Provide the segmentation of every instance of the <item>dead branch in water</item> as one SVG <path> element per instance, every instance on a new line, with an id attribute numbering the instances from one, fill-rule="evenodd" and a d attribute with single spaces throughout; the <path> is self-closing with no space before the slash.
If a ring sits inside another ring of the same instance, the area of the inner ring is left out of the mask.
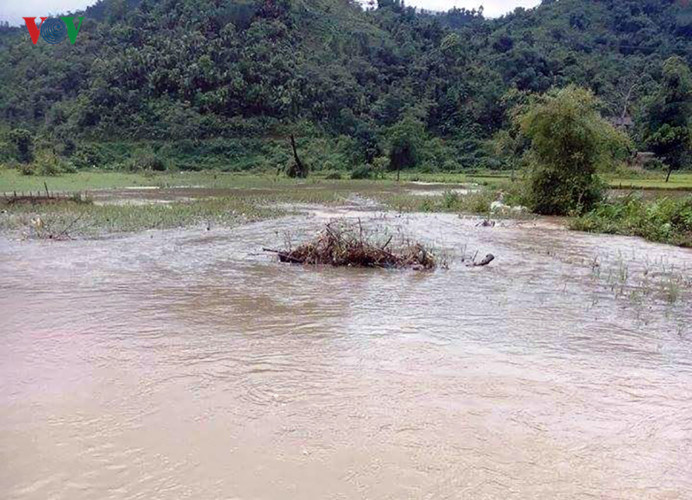
<path id="1" fill-rule="evenodd" d="M 477 262 L 475 262 L 475 256 L 473 260 L 473 262 L 468 266 L 473 267 L 481 267 L 489 265 L 489 264 L 495 260 L 495 256 L 491 254 L 487 254 L 481 261 Z"/>
<path id="2" fill-rule="evenodd" d="M 375 242 L 363 229 L 361 224 L 352 224 L 341 221 L 337 221 L 326 225 L 324 229 L 312 240 L 301 245 L 292 250 L 277 250 L 263 247 L 263 251 L 277 254 L 281 262 L 309 265 L 322 265 L 374 268 L 407 268 L 419 270 L 430 270 L 438 266 L 437 260 L 433 253 L 426 249 L 422 244 L 406 242 L 395 248 L 387 249 L 391 242 L 391 237 L 383 244 Z"/>

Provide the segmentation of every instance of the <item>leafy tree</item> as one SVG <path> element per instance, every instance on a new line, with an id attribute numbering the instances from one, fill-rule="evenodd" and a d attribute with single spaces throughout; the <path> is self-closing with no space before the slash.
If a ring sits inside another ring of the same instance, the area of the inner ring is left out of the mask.
<path id="1" fill-rule="evenodd" d="M 425 128 L 423 123 L 410 113 L 401 120 L 390 128 L 388 133 L 390 142 L 389 157 L 390 164 L 389 169 L 397 171 L 397 180 L 399 180 L 401 170 L 413 167 L 418 163 L 422 143 L 425 137 Z"/>
<path id="2" fill-rule="evenodd" d="M 614 152 L 626 139 L 605 120 L 598 113 L 599 102 L 592 92 L 573 86 L 547 94 L 533 104 L 528 105 L 526 111 L 518 116 L 517 120 L 522 132 L 531 142 L 529 153 L 532 170 L 529 180 L 530 203 L 535 212 L 547 215 L 561 215 L 590 208 L 600 197 L 601 184 L 597 176 L 597 167 L 611 160 Z"/>
<path id="3" fill-rule="evenodd" d="M 14 129 L 9 132 L 8 137 L 11 144 L 13 144 L 16 150 L 16 157 L 19 162 L 24 163 L 29 163 L 34 159 L 33 150 L 33 135 L 27 129 Z"/>
<path id="4" fill-rule="evenodd" d="M 375 158 L 381 154 L 380 146 L 375 132 L 372 127 L 364 123 L 360 123 L 355 129 L 352 136 L 356 139 L 356 143 L 365 163 L 371 164 Z"/>
<path id="5" fill-rule="evenodd" d="M 672 57 L 665 62 L 663 68 L 663 81 L 658 91 L 649 106 L 649 118 L 647 143 L 653 152 L 660 156 L 668 166 L 666 182 L 668 182 L 672 171 L 679 169 L 689 163 L 692 155 L 692 76 L 689 67 L 681 57 Z"/>

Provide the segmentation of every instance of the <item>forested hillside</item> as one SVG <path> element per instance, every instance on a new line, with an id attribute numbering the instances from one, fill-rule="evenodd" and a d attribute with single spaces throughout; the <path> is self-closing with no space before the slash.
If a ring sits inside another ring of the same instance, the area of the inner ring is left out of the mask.
<path id="1" fill-rule="evenodd" d="M 84 13 L 85 18 L 75 44 L 32 44 L 26 28 L 2 28 L 0 38 L 0 118 L 5 129 L 24 127 L 47 143 L 60 144 L 64 154 L 71 154 L 79 142 L 142 141 L 198 141 L 222 138 L 278 138 L 290 133 L 329 142 L 350 163 L 374 162 L 385 144 L 405 131 L 417 135 L 428 162 L 446 163 L 449 170 L 488 162 L 483 143 L 508 124 L 508 110 L 528 92 L 538 93 L 570 84 L 591 88 L 602 101 L 605 117 L 632 116 L 637 124 L 645 103 L 656 91 L 662 77 L 663 61 L 676 54 L 692 64 L 692 11 L 688 3 L 671 0 L 546 0 L 535 10 L 519 10 L 498 20 L 484 19 L 482 12 L 455 10 L 443 14 L 419 13 L 395 0 L 380 0 L 376 9 L 366 11 L 352 0 L 103 0 Z M 636 126 L 631 134 L 638 139 Z"/>

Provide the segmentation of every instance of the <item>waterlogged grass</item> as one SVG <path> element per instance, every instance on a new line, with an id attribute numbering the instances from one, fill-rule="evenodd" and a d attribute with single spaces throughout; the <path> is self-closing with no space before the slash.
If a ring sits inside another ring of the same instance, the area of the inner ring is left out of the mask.
<path id="1" fill-rule="evenodd" d="M 657 299 L 672 305 L 687 298 L 692 289 L 692 279 L 689 274 L 689 270 L 681 269 L 670 263 L 659 261 L 654 262 L 646 261 L 637 265 L 631 260 L 619 256 L 617 260 L 609 264 L 601 264 L 597 258 L 592 262 L 592 277 L 610 290 L 616 298 L 626 298 L 634 305 L 640 305 L 652 299 Z"/>
<path id="2" fill-rule="evenodd" d="M 0 218 L 0 229 L 20 229 L 31 232 L 31 219 L 37 215 L 55 228 L 70 227 L 70 235 L 86 236 L 160 228 L 180 227 L 213 219 L 225 223 L 236 219 L 227 215 L 236 213 L 268 215 L 268 207 L 305 204 L 344 205 L 370 200 L 379 203 L 385 208 L 406 212 L 460 212 L 488 214 L 490 204 L 497 196 L 498 188 L 507 185 L 502 178 L 497 179 L 502 184 L 492 188 L 484 186 L 479 192 L 462 195 L 451 190 L 423 196 L 413 193 L 411 184 L 390 179 L 368 180 L 333 180 L 312 176 L 305 180 L 289 179 L 283 176 L 207 172 L 142 174 L 82 172 L 54 177 L 23 176 L 14 171 L 0 171 L 0 192 L 40 192 L 45 189 L 44 181 L 50 191 L 90 193 L 99 203 L 78 207 L 68 203 L 48 205 L 24 206 L 7 205 L 3 207 L 9 212 Z M 189 201 L 175 200 L 165 204 L 166 192 L 143 192 L 141 197 L 133 196 L 131 191 L 122 191 L 125 187 L 182 188 L 199 188 L 184 194 L 200 199 Z M 458 183 L 469 178 L 455 174 L 443 180 Z M 434 182 L 429 176 L 424 182 Z"/>
<path id="3" fill-rule="evenodd" d="M 316 183 L 320 180 L 315 178 L 307 181 L 301 181 L 269 175 L 236 174 L 208 171 L 202 172 L 148 173 L 135 173 L 92 171 L 84 171 L 56 176 L 29 176 L 21 175 L 16 169 L 0 169 L 0 192 L 10 193 L 14 192 L 43 191 L 46 184 L 50 191 L 84 191 L 104 189 L 114 189 L 130 187 L 157 187 L 161 188 L 182 187 L 225 188 L 256 188 L 263 187 L 290 186 L 308 182 Z"/>
<path id="4" fill-rule="evenodd" d="M 455 172 L 445 173 L 432 173 L 402 172 L 400 175 L 401 182 L 418 182 L 448 184 L 465 184 L 472 183 L 487 186 L 492 186 L 510 180 L 511 176 L 511 172 L 488 172 L 479 172 L 459 173 Z M 395 181 L 397 176 L 395 172 L 387 172 L 384 177 L 385 180 Z"/>
<path id="5" fill-rule="evenodd" d="M 306 179 L 293 179 L 268 173 L 229 173 L 213 171 L 191 172 L 150 172 L 142 173 L 108 172 L 95 170 L 83 171 L 55 176 L 23 176 L 17 169 L 0 169 L 0 192 L 44 191 L 46 183 L 51 191 L 82 191 L 131 187 L 159 187 L 163 188 L 192 186 L 210 188 L 252 188 L 306 185 L 325 185 L 361 187 L 368 184 L 374 184 L 387 187 L 397 185 L 395 173 L 389 172 L 381 179 L 350 180 L 345 172 L 342 180 L 331 180 L 325 178 L 328 173 L 316 172 Z M 448 184 L 478 184 L 484 186 L 493 186 L 510 180 L 510 173 L 480 173 L 476 174 L 454 173 L 444 173 L 434 174 L 426 173 L 404 172 L 401 176 L 401 183 L 410 182 L 418 182 Z"/>
<path id="6" fill-rule="evenodd" d="M 599 233 L 639 236 L 651 241 L 664 243 L 687 247 L 692 247 L 692 196 L 677 199 L 673 198 L 663 198 L 647 201 L 635 196 L 630 196 L 600 205 L 590 212 L 571 221 L 570 228 L 576 230 Z"/>
<path id="7" fill-rule="evenodd" d="M 22 205 L 7 208 L 7 213 L 0 215 L 0 230 L 14 231 L 28 237 L 51 238 L 95 237 L 107 234 L 172 228 L 202 224 L 209 226 L 222 225 L 227 226 L 280 215 L 280 211 L 236 198 L 214 198 L 195 201 L 170 204 L 132 205 L 96 205 L 88 203 L 61 202 L 49 205 L 34 206 Z"/>
<path id="8" fill-rule="evenodd" d="M 459 213 L 489 214 L 490 205 L 496 198 L 497 193 L 493 190 L 486 189 L 480 191 L 463 195 L 452 191 L 446 191 L 440 196 L 429 197 L 419 196 L 409 193 L 383 193 L 378 196 L 379 200 L 391 209 L 401 212 L 436 212 Z"/>
<path id="9" fill-rule="evenodd" d="M 518 204 L 512 192 L 518 184 L 509 182 L 504 174 L 489 176 L 485 173 L 471 175 L 403 173 L 401 182 L 396 182 L 390 172 L 384 180 L 330 180 L 315 175 L 305 180 L 289 179 L 283 176 L 207 172 L 134 174 L 130 173 L 85 171 L 53 177 L 24 176 L 12 169 L 0 170 L 0 192 L 44 191 L 46 182 L 50 191 L 84 192 L 131 187 L 192 187 L 227 190 L 192 201 L 178 201 L 166 204 L 154 203 L 134 206 L 96 205 L 77 206 L 68 203 L 40 206 L 5 206 L 8 213 L 0 215 L 0 229 L 30 230 L 31 218 L 38 215 L 57 228 L 71 226 L 70 235 L 90 236 L 96 234 L 176 227 L 208 222 L 226 224 L 237 222 L 244 217 L 250 219 L 275 215 L 278 210 L 267 208 L 281 204 L 315 204 L 328 205 L 351 204 L 356 196 L 377 201 L 387 208 L 404 212 L 442 212 L 487 214 L 500 189 L 505 191 L 507 204 Z M 653 241 L 692 247 L 692 197 L 673 199 L 659 198 L 649 201 L 629 197 L 602 205 L 595 210 L 571 222 L 571 228 L 584 231 L 640 236 Z M 449 190 L 434 196 L 420 196 L 411 192 L 411 181 L 460 184 L 473 182 L 483 185 L 478 192 L 463 195 Z M 692 174 L 680 173 L 674 175 L 671 181 L 676 186 L 692 184 Z M 635 181 L 653 186 L 657 179 L 642 178 Z M 96 199 L 103 200 L 103 192 Z"/>
<path id="10" fill-rule="evenodd" d="M 74 203 L 69 201 L 47 204 L 0 204 L 4 213 L 0 214 L 0 230 L 6 230 L 32 237 L 92 237 L 107 234 L 182 227 L 200 224 L 229 226 L 235 224 L 284 214 L 287 210 L 280 206 L 307 204 L 334 205 L 350 203 L 354 193 L 372 191 L 373 184 L 366 181 L 351 181 L 339 182 L 314 180 L 301 182 L 283 178 L 277 180 L 269 177 L 228 175 L 208 176 L 182 174 L 186 179 L 194 182 L 174 185 L 201 186 L 200 180 L 209 180 L 208 188 L 228 190 L 208 193 L 199 190 L 200 199 L 167 201 L 164 197 L 120 199 L 117 189 L 100 194 L 99 203 Z M 180 180 L 177 176 L 155 176 L 158 182 L 167 184 L 172 180 Z M 36 221 L 40 219 L 42 228 L 38 231 Z"/>

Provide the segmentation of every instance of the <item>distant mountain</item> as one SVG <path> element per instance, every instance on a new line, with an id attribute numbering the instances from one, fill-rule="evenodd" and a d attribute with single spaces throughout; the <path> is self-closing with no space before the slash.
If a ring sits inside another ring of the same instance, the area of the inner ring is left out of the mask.
<path id="1" fill-rule="evenodd" d="M 534 10 L 518 10 L 500 19 L 488 20 L 478 11 L 456 10 L 441 14 L 421 14 L 395 0 L 380 0 L 376 10 L 364 11 L 355 0 L 103 0 L 84 12 L 85 19 L 75 44 L 48 45 L 41 40 L 33 46 L 26 29 L 0 29 L 0 118 L 5 126 L 21 126 L 51 134 L 102 139 L 167 139 L 224 136 L 271 135 L 286 125 L 299 126 L 307 133 L 337 135 L 368 129 L 377 135 L 410 114 L 423 122 L 429 134 L 458 141 L 487 138 L 505 124 L 510 90 L 539 92 L 573 83 L 591 88 L 604 100 L 606 115 L 636 114 L 642 99 L 654 91 L 664 60 L 675 53 L 692 62 L 692 14 L 688 3 L 671 0 L 546 0 Z"/>

